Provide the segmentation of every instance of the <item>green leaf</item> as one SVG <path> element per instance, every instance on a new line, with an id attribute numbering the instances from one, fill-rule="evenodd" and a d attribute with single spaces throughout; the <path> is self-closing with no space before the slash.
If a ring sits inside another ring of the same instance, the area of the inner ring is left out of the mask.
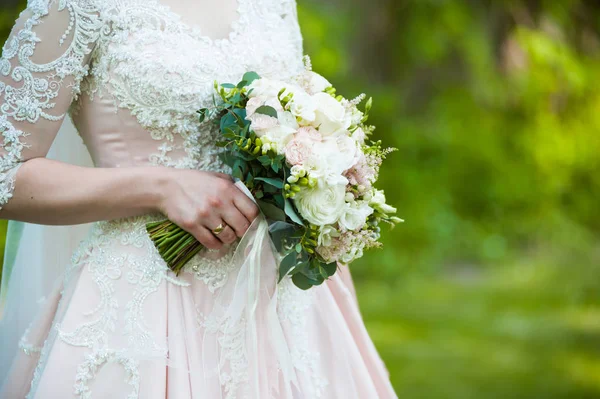
<path id="1" fill-rule="evenodd" d="M 271 158 L 267 155 L 263 155 L 257 158 L 260 163 L 264 166 L 266 166 L 270 165 L 271 161 Z"/>
<path id="2" fill-rule="evenodd" d="M 336 273 L 337 269 L 337 263 L 335 262 L 333 262 L 328 264 L 324 263 L 321 263 L 321 267 L 324 269 L 327 274 L 327 277 L 331 277 L 332 276 Z"/>
<path id="3" fill-rule="evenodd" d="M 259 207 L 264 215 L 268 218 L 267 219 L 278 221 L 285 221 L 286 217 L 284 211 L 276 206 L 268 202 L 259 200 L 258 203 Z"/>
<path id="4" fill-rule="evenodd" d="M 296 253 L 292 251 L 287 254 L 282 260 L 279 266 L 279 281 L 280 281 L 287 275 L 289 271 L 297 265 L 297 253 Z"/>
<path id="5" fill-rule="evenodd" d="M 243 75 L 242 80 L 246 82 L 247 85 L 249 85 L 255 80 L 260 79 L 260 77 L 257 73 L 253 71 L 248 71 L 250 72 L 247 72 Z"/>
<path id="6" fill-rule="evenodd" d="M 259 190 L 254 193 L 254 197 L 257 199 L 260 199 L 264 197 L 264 195 L 263 191 Z"/>
<path id="7" fill-rule="evenodd" d="M 261 114 L 277 118 L 278 116 L 277 110 L 270 106 L 265 105 L 258 107 L 255 112 Z"/>
<path id="8" fill-rule="evenodd" d="M 281 166 L 280 163 L 276 162 L 276 161 L 274 158 L 271 162 L 271 167 L 275 173 L 279 173 L 280 167 Z"/>
<path id="9" fill-rule="evenodd" d="M 199 115 L 199 122 L 202 123 L 206 118 L 208 113 L 208 109 L 207 108 L 203 108 L 197 111 L 197 112 Z"/>
<path id="10" fill-rule="evenodd" d="M 281 194 L 273 196 L 273 198 L 275 201 L 277 206 L 283 209 L 285 208 L 285 200 L 283 195 Z"/>
<path id="11" fill-rule="evenodd" d="M 263 181 L 264 182 L 279 189 L 282 189 L 283 187 L 283 181 L 279 179 L 272 178 L 256 177 L 255 180 Z"/>
<path id="12" fill-rule="evenodd" d="M 230 83 L 225 83 L 221 84 L 221 87 L 225 88 L 230 89 L 236 88 L 236 86 Z"/>
<path id="13" fill-rule="evenodd" d="M 301 243 L 297 243 L 295 247 L 296 252 L 299 253 L 302 251 L 302 247 Z"/>
<path id="14" fill-rule="evenodd" d="M 304 223 L 300 217 L 295 210 L 293 205 L 289 199 L 285 199 L 284 210 L 286 215 L 294 222 L 300 225 L 304 225 Z"/>
<path id="15" fill-rule="evenodd" d="M 298 273 L 293 275 L 292 280 L 295 285 L 299 288 L 303 290 L 307 290 L 313 287 L 314 286 L 320 285 L 322 283 L 320 281 L 311 279 L 302 273 Z"/>

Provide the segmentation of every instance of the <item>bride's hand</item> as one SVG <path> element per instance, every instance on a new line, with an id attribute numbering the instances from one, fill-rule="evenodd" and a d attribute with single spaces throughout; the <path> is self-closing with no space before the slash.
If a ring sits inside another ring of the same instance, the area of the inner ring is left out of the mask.
<path id="1" fill-rule="evenodd" d="M 158 209 L 173 222 L 190 233 L 204 246 L 211 249 L 219 249 L 225 244 L 233 243 L 237 237 L 242 237 L 259 212 L 255 203 L 235 185 L 231 177 L 222 173 L 188 170 L 177 170 L 171 169 L 166 171 L 167 175 L 166 183 L 161 189 L 161 200 Z M 223 230 L 218 234 L 219 226 L 223 226 Z"/>

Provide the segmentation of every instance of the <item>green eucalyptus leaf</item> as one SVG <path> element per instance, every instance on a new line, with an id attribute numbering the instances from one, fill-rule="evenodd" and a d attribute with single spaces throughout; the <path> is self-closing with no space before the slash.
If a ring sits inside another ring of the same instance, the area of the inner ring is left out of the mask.
<path id="1" fill-rule="evenodd" d="M 332 276 L 336 273 L 337 269 L 337 262 L 332 262 L 328 264 L 326 263 L 321 263 L 322 270 L 323 269 L 324 269 L 327 275 L 327 277 L 331 277 Z"/>
<path id="2" fill-rule="evenodd" d="M 225 83 L 221 84 L 221 87 L 228 89 L 232 89 L 237 87 L 236 86 L 230 83 Z"/>
<path id="3" fill-rule="evenodd" d="M 258 107 L 255 112 L 256 113 L 265 115 L 277 118 L 278 116 L 277 110 L 270 106 L 264 105 L 259 107 Z"/>
<path id="4" fill-rule="evenodd" d="M 253 71 L 249 71 L 244 74 L 242 78 L 243 81 L 246 82 L 246 85 L 250 85 L 254 80 L 260 79 L 260 77 L 257 73 Z"/>
<path id="5" fill-rule="evenodd" d="M 292 280 L 295 285 L 299 288 L 303 290 L 307 290 L 315 286 L 322 284 L 322 281 L 321 281 L 307 277 L 305 274 L 301 273 L 297 273 L 293 275 Z"/>
<path id="6" fill-rule="evenodd" d="M 289 199 L 285 199 L 284 208 L 285 214 L 294 222 L 300 225 L 304 225 L 304 223 L 300 217 L 295 210 L 293 205 Z"/>
<path id="7" fill-rule="evenodd" d="M 290 252 L 284 257 L 280 263 L 279 268 L 279 281 L 280 281 L 287 275 L 289 271 L 297 265 L 297 253 L 293 252 Z"/>
<path id="8" fill-rule="evenodd" d="M 281 165 L 281 164 L 277 162 L 273 159 L 271 162 L 271 167 L 275 173 L 279 173 L 279 172 Z"/>

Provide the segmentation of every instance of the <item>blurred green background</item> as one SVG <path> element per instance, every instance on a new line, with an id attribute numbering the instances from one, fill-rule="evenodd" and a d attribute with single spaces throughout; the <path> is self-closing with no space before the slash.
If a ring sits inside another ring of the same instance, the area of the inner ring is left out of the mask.
<path id="1" fill-rule="evenodd" d="M 600 5 L 597 1 L 455 0 L 299 0 L 299 12 L 307 54 L 311 55 L 315 69 L 328 77 L 348 98 L 364 92 L 376 98 L 371 121 L 378 126 L 376 136 L 399 149 L 384 165 L 381 184 L 406 223 L 384 234 L 385 249 L 368 254 L 352 268 L 367 326 L 390 371 L 393 384 L 401 398 L 487 399 L 506 398 L 523 399 L 600 398 L 600 54 Z M 4 38 L 16 16 L 18 6 L 0 8 L 0 38 Z"/>

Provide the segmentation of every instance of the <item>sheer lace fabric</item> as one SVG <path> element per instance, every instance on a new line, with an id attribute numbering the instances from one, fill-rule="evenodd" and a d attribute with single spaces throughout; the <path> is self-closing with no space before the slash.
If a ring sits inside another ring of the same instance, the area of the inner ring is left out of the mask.
<path id="1" fill-rule="evenodd" d="M 384 368 L 364 328 L 346 270 L 318 289 L 303 293 L 287 281 L 275 286 L 276 262 L 269 243 L 264 219 L 259 218 L 241 242 L 223 253 L 204 253 L 193 259 L 185 273 L 177 277 L 168 270 L 146 235 L 144 224 L 158 215 L 96 223 L 89 237 L 81 243 L 64 275 L 21 341 L 20 351 L 0 393 L 1 398 L 105 397 L 150 398 L 395 398 Z M 18 166 L 32 157 L 45 156 L 65 115 L 69 112 L 97 167 L 119 167 L 149 165 L 227 171 L 217 158 L 216 131 L 207 124 L 199 124 L 194 111 L 212 103 L 213 82 L 237 82 L 245 71 L 256 70 L 260 75 L 284 79 L 302 69 L 302 43 L 293 0 L 201 0 L 31 0 L 14 28 L 0 59 L 0 132 L 3 138 L 0 155 L 0 207 L 9 201 L 18 179 Z"/>

